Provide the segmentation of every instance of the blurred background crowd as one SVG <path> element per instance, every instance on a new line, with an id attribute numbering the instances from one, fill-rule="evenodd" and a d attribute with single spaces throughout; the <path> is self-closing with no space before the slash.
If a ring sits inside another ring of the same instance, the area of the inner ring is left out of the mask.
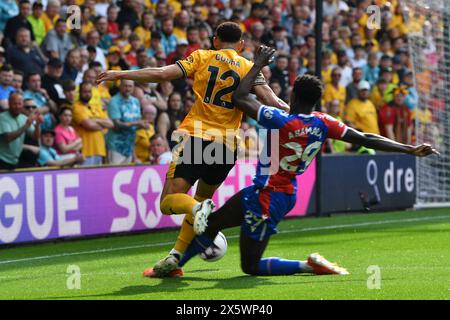
<path id="1" fill-rule="evenodd" d="M 244 57 L 251 60 L 257 47 L 262 44 L 277 48 L 276 62 L 262 70 L 267 81 L 277 95 L 287 101 L 295 78 L 306 73 L 315 74 L 315 0 L 185 0 L 181 1 L 163 0 L 42 0 L 1 0 L 0 6 L 0 137 L 0 169 L 13 169 L 19 167 L 137 163 L 165 164 L 170 161 L 170 138 L 190 109 L 194 101 L 191 78 L 156 84 L 125 81 L 95 85 L 95 78 L 104 70 L 122 70 L 164 66 L 185 58 L 196 49 L 211 49 L 213 30 L 223 21 L 233 21 L 241 25 L 245 42 Z M 419 19 L 407 19 L 397 0 L 323 0 L 322 78 L 324 82 L 323 111 L 362 131 L 380 134 L 404 143 L 414 142 L 414 119 L 419 117 L 426 122 L 433 115 L 417 113 L 418 93 L 415 89 L 407 36 L 411 30 L 432 32 L 432 26 Z M 253 156 L 250 151 L 257 142 L 258 127 L 254 120 L 243 118 L 242 129 L 245 156 Z M 331 140 L 323 152 L 330 153 L 374 153 L 368 149 Z M 380 10 L 380 25 L 374 24 L 366 8 L 374 3 Z M 72 5 L 78 6 L 81 17 L 80 28 L 74 28 L 73 14 L 78 12 Z M 42 130 L 36 141 L 37 125 Z M 120 121 L 117 127 L 111 119 Z"/>

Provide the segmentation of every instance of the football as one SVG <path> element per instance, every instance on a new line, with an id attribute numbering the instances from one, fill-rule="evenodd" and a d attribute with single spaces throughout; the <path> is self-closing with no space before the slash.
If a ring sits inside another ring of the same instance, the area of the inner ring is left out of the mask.
<path id="1" fill-rule="evenodd" d="M 200 258 L 206 261 L 211 262 L 217 261 L 222 258 L 225 254 L 227 250 L 227 242 L 226 238 L 223 233 L 219 232 L 214 240 L 213 244 L 209 247 L 203 252 L 199 254 Z"/>

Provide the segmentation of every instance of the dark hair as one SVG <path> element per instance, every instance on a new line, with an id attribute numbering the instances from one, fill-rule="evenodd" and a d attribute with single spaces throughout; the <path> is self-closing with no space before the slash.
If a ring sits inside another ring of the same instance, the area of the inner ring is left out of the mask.
<path id="1" fill-rule="evenodd" d="M 114 9 L 118 9 L 116 10 L 120 9 L 117 5 L 113 4 L 110 4 L 107 9 L 107 13 L 112 10 Z"/>
<path id="2" fill-rule="evenodd" d="M 120 31 L 124 30 L 125 26 L 128 26 L 132 31 L 133 29 L 130 23 L 128 22 L 127 22 L 123 23 L 123 24 L 119 26 L 119 31 Z"/>
<path id="3" fill-rule="evenodd" d="M 19 75 L 23 77 L 24 77 L 24 73 L 20 70 L 15 69 L 14 71 L 13 71 L 15 75 Z"/>
<path id="4" fill-rule="evenodd" d="M 324 90 L 322 82 L 317 76 L 305 74 L 301 76 L 297 77 L 294 83 L 293 90 L 295 97 L 294 101 L 292 101 L 292 108 L 291 113 L 301 113 L 298 111 L 306 111 L 311 112 L 315 105 L 321 98 Z"/>
<path id="5" fill-rule="evenodd" d="M 98 61 L 91 61 L 88 66 L 89 69 L 92 69 L 96 67 L 102 67 L 101 63 Z"/>
<path id="6" fill-rule="evenodd" d="M 89 82 L 86 82 L 84 81 L 80 83 L 79 87 L 80 95 L 81 93 L 82 88 L 86 85 L 91 85 L 91 86 L 93 85 Z"/>
<path id="7" fill-rule="evenodd" d="M 136 50 L 136 55 L 138 55 L 142 53 L 143 52 L 147 53 L 145 52 L 147 52 L 145 48 L 146 47 L 142 47 L 142 46 Z M 148 57 L 147 54 L 146 56 Z"/>
<path id="8" fill-rule="evenodd" d="M 21 6 L 23 4 L 31 4 L 29 0 L 22 0 L 19 2 L 19 6 Z"/>
<path id="9" fill-rule="evenodd" d="M 276 57 L 276 61 L 279 61 L 281 59 L 285 59 L 289 60 L 289 56 L 285 54 L 280 54 Z"/>
<path id="10" fill-rule="evenodd" d="M 285 28 L 281 26 L 275 25 L 277 26 L 275 26 L 272 28 L 272 32 L 276 32 L 285 31 Z"/>
<path id="11" fill-rule="evenodd" d="M 107 21 L 107 17 L 100 15 L 94 18 L 94 24 L 96 24 L 102 19 L 106 19 Z"/>
<path id="12" fill-rule="evenodd" d="M 53 135 L 54 138 L 55 134 L 55 133 L 53 129 L 42 129 L 41 133 L 41 137 L 45 135 L 49 134 Z"/>
<path id="13" fill-rule="evenodd" d="M 345 50 L 341 49 L 340 51 L 339 49 L 336 53 L 336 54 L 338 58 L 340 57 L 347 56 L 347 52 Z"/>
<path id="14" fill-rule="evenodd" d="M 161 19 L 161 27 L 165 22 L 170 21 L 173 23 L 173 19 L 167 16 Z"/>
<path id="15" fill-rule="evenodd" d="M 58 111 L 58 116 L 60 116 L 67 110 L 69 110 L 73 115 L 73 111 L 71 107 L 70 108 L 67 104 L 63 104 L 65 105 L 62 105 Z"/>
<path id="16" fill-rule="evenodd" d="M 169 95 L 168 100 L 169 102 L 174 95 L 178 95 L 182 98 L 183 96 L 180 92 L 176 91 L 174 91 Z"/>
<path id="17" fill-rule="evenodd" d="M 41 77 L 40 73 L 36 72 L 32 72 L 28 74 L 26 78 L 26 82 L 27 82 L 29 81 L 31 77 L 38 75 Z"/>
<path id="18" fill-rule="evenodd" d="M 11 65 L 9 64 L 4 64 L 2 67 L 1 65 L 0 72 L 8 72 L 13 71 L 13 69 Z"/>
<path id="19" fill-rule="evenodd" d="M 153 31 L 151 34 L 151 38 L 152 40 L 155 39 L 162 39 L 162 37 L 161 33 L 157 31 Z"/>
<path id="20" fill-rule="evenodd" d="M 62 86 L 64 91 L 71 91 L 76 89 L 76 86 L 74 81 L 69 79 L 64 81 L 63 80 Z"/>
<path id="21" fill-rule="evenodd" d="M 22 32 L 26 32 L 25 31 L 30 33 L 31 34 L 30 30 L 24 27 L 21 27 L 16 31 L 15 35 L 17 38 L 17 34 Z"/>
<path id="22" fill-rule="evenodd" d="M 198 27 L 195 25 L 189 25 L 187 28 L 187 32 L 189 32 L 193 30 L 197 30 L 198 32 Z"/>
<path id="23" fill-rule="evenodd" d="M 216 31 L 216 35 L 222 42 L 231 43 L 236 43 L 240 41 L 242 36 L 242 31 L 238 24 L 237 24 L 233 22 L 224 22 L 217 27 Z"/>
<path id="24" fill-rule="evenodd" d="M 140 40 L 140 38 L 137 34 L 133 32 L 133 34 L 132 32 L 128 39 L 129 42 Z"/>
<path id="25" fill-rule="evenodd" d="M 37 1 L 33 3 L 32 7 L 33 11 L 34 9 L 39 8 L 43 9 L 43 4 L 40 2 Z"/>
<path id="26" fill-rule="evenodd" d="M 152 16 L 153 18 L 154 16 L 154 14 L 150 11 L 144 11 L 141 15 L 141 25 L 143 28 L 144 24 L 144 17 L 148 15 Z M 154 27 L 153 25 L 152 27 Z"/>

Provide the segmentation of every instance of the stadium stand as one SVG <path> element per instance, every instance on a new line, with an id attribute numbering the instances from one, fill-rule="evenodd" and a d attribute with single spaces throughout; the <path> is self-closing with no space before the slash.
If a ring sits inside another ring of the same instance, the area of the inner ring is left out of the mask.
<path id="1" fill-rule="evenodd" d="M 150 148 L 150 138 L 155 134 L 162 134 L 170 143 L 171 133 L 176 129 L 188 112 L 193 100 L 192 80 L 184 79 L 156 84 L 137 84 L 129 98 L 122 98 L 119 83 L 108 83 L 92 88 L 91 100 L 79 102 L 80 84 L 89 85 L 102 70 L 124 70 L 167 65 L 188 57 L 196 49 L 211 49 L 213 31 L 222 21 L 237 21 L 244 31 L 245 46 L 242 55 L 250 60 L 261 43 L 277 49 L 277 58 L 269 70 L 265 70 L 266 80 L 279 96 L 287 101 L 294 80 L 299 75 L 316 72 L 314 47 L 315 2 L 310 0 L 285 0 L 263 1 L 239 0 L 163 0 L 159 1 L 141 0 L 52 0 L 36 1 L 1 1 L 0 11 L 0 111 L 9 112 L 8 97 L 11 92 L 22 90 L 25 98 L 32 98 L 45 119 L 41 126 L 48 131 L 58 128 L 61 111 L 65 107 L 73 110 L 73 120 L 74 136 L 81 138 L 80 148 L 71 150 L 71 154 L 83 154 L 85 158 L 98 157 L 91 164 L 107 163 L 112 150 L 103 150 L 113 146 L 107 125 L 96 119 L 95 114 L 110 117 L 118 101 L 132 99 L 134 106 L 142 110 L 135 115 L 142 117 L 145 108 L 156 114 L 132 121 L 143 124 L 136 139 L 144 137 L 147 141 L 137 143 L 139 148 Z M 414 142 L 413 118 L 418 99 L 412 82 L 411 63 L 408 53 L 407 39 L 408 25 L 397 0 L 325 0 L 323 6 L 324 15 L 323 28 L 322 77 L 326 88 L 321 110 L 332 114 L 359 130 L 384 134 L 399 141 Z M 82 115 L 92 114 L 95 121 L 85 125 L 95 127 L 101 147 L 99 152 L 83 149 L 92 147 L 92 141 L 82 141 L 94 131 L 87 132 L 82 124 Z M 125 162 L 150 163 L 152 150 L 136 151 L 134 145 L 128 145 L 133 150 L 126 150 Z M 381 27 L 371 27 L 366 9 L 371 4 L 378 5 L 381 10 Z M 324 151 L 328 153 L 356 152 L 361 148 L 349 145 L 333 146 L 331 142 Z M 72 16 L 68 9 L 72 5 L 80 6 L 80 27 L 74 28 Z M 258 131 L 256 122 L 244 118 L 243 130 Z M 22 77 L 23 85 L 14 83 L 16 75 Z M 64 153 L 56 144 L 54 149 L 59 153 Z M 420 21 L 413 21 L 416 29 Z M 129 139 L 135 139 L 134 133 Z"/>

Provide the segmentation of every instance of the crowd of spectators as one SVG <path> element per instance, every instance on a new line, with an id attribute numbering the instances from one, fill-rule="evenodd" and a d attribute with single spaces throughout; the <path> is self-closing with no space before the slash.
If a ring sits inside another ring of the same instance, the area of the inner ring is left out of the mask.
<path id="1" fill-rule="evenodd" d="M 0 169 L 53 165 L 89 165 L 133 163 L 166 163 L 170 161 L 170 138 L 190 109 L 194 101 L 191 78 L 156 84 L 125 81 L 95 85 L 95 78 L 104 70 L 121 70 L 163 66 L 184 58 L 197 49 L 211 49 L 213 30 L 223 21 L 235 21 L 244 31 L 245 48 L 241 54 L 251 61 L 256 48 L 263 43 L 277 49 L 276 62 L 262 70 L 267 81 L 277 95 L 287 101 L 295 78 L 306 73 L 315 73 L 315 0 L 185 0 L 181 1 L 165 0 L 41 0 L 2 0 L 0 4 L 0 116 Z M 414 136 L 412 122 L 418 101 L 407 43 L 408 23 L 397 0 L 323 0 L 322 78 L 324 83 L 323 110 L 361 131 L 377 133 L 409 144 Z M 242 126 L 245 137 L 241 142 L 246 145 L 255 145 L 257 125 L 253 120 L 244 118 Z M 371 152 L 364 148 L 331 141 L 325 152 Z M 380 26 L 375 25 L 366 10 L 371 3 L 380 6 Z M 81 17 L 79 29 L 72 18 L 74 4 L 78 6 Z"/>

